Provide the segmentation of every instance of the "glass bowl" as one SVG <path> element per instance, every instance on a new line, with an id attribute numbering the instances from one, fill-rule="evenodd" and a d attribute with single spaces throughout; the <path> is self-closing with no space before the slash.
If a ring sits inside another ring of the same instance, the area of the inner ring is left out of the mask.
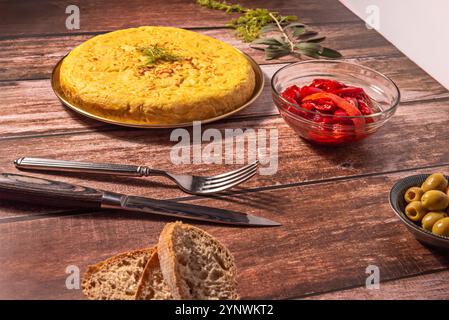
<path id="1" fill-rule="evenodd" d="M 387 122 L 394 114 L 399 104 L 400 98 L 400 91 L 394 82 L 383 74 L 362 65 L 340 61 L 326 60 L 309 60 L 288 65 L 278 70 L 273 76 L 271 82 L 273 100 L 285 122 L 301 137 L 312 142 L 327 145 L 346 145 L 364 139 L 375 132 Z M 370 115 L 352 116 L 342 116 L 328 115 L 315 111 L 311 111 L 291 103 L 282 97 L 281 93 L 287 88 L 293 85 L 301 86 L 308 85 L 316 78 L 321 78 L 339 81 L 347 85 L 363 88 L 380 110 Z M 363 125 L 354 126 L 354 118 L 360 118 L 364 120 Z M 312 121 L 316 115 L 320 116 L 321 122 Z"/>

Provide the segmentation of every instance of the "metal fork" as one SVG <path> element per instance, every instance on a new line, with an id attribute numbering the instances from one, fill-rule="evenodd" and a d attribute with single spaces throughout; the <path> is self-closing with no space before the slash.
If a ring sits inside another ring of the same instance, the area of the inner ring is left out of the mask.
<path id="1" fill-rule="evenodd" d="M 202 195 L 220 192 L 226 190 L 247 180 L 256 174 L 258 166 L 258 161 L 242 167 L 236 170 L 214 176 L 197 176 L 176 174 L 143 166 L 79 162 L 27 157 L 23 157 L 14 161 L 15 166 L 19 169 L 26 169 L 46 171 L 81 172 L 82 173 L 95 173 L 111 175 L 130 176 L 140 177 L 147 176 L 163 176 L 167 177 L 173 181 L 184 191 L 191 194 Z"/>

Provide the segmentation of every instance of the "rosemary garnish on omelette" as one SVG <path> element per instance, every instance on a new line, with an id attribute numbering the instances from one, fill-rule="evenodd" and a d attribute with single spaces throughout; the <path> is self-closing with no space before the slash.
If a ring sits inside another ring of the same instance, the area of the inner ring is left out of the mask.
<path id="1" fill-rule="evenodd" d="M 146 65 L 152 64 L 163 61 L 176 61 L 182 59 L 182 57 L 174 54 L 167 49 L 156 44 L 157 45 L 152 45 L 148 47 L 140 48 L 138 48 L 138 50 L 147 56 L 147 60 Z"/>

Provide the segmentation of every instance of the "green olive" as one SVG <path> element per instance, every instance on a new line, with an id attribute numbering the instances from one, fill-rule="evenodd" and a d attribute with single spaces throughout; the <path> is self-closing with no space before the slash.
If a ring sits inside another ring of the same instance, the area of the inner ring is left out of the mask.
<path id="1" fill-rule="evenodd" d="M 432 232 L 432 228 L 435 223 L 439 220 L 445 217 L 447 217 L 447 214 L 444 212 L 429 212 L 423 217 L 422 222 L 422 227 L 427 230 Z"/>
<path id="2" fill-rule="evenodd" d="M 419 201 L 413 201 L 406 206 L 405 211 L 405 212 L 407 216 L 411 221 L 418 222 L 426 215 L 427 211 L 423 206 L 421 202 Z"/>
<path id="3" fill-rule="evenodd" d="M 427 177 L 427 178 L 424 182 L 421 187 L 425 193 L 426 192 L 432 190 L 439 190 L 445 192 L 448 186 L 448 182 L 444 175 L 440 173 L 435 173 Z"/>
<path id="4" fill-rule="evenodd" d="M 413 201 L 420 201 L 421 198 L 424 192 L 423 191 L 420 187 L 412 187 L 408 189 L 405 194 L 404 197 L 407 203 L 409 203 Z"/>
<path id="5" fill-rule="evenodd" d="M 444 192 L 437 190 L 431 190 L 426 192 L 422 195 L 421 200 L 423 207 L 428 210 L 437 211 L 444 210 L 448 207 L 449 203 L 449 198 Z"/>
<path id="6" fill-rule="evenodd" d="M 449 217 L 445 217 L 445 218 L 439 220 L 433 225 L 432 232 L 433 233 L 437 235 L 441 235 L 444 236 L 449 237 Z"/>

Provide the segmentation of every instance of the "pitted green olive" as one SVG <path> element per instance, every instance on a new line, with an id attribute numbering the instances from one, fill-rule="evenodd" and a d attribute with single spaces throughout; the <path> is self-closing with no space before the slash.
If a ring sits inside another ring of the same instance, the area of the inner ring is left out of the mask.
<path id="1" fill-rule="evenodd" d="M 449 203 L 449 199 L 448 195 L 441 191 L 437 190 L 431 190 L 426 192 L 422 195 L 421 200 L 423 207 L 428 210 L 437 211 L 444 210 L 448 207 Z"/>
<path id="2" fill-rule="evenodd" d="M 405 211 L 405 212 L 407 216 L 411 221 L 418 222 L 426 215 L 427 211 L 423 206 L 421 202 L 419 201 L 413 201 L 406 206 Z"/>
<path id="3" fill-rule="evenodd" d="M 424 191 L 419 187 L 412 187 L 408 189 L 405 194 L 404 197 L 407 203 L 409 203 L 413 201 L 420 201 L 421 198 L 424 193 Z"/>
<path id="4" fill-rule="evenodd" d="M 439 235 L 449 237 L 449 217 L 445 217 L 445 218 L 439 220 L 433 225 L 432 232 L 433 233 L 437 235 Z"/>
<path id="5" fill-rule="evenodd" d="M 448 182 L 444 175 L 440 173 L 435 173 L 431 175 L 430 175 L 424 182 L 421 187 L 424 192 L 426 192 L 432 190 L 437 190 L 445 192 L 448 186 Z"/>
<path id="6" fill-rule="evenodd" d="M 448 216 L 447 215 L 445 212 L 429 212 L 423 217 L 422 222 L 422 227 L 427 230 L 432 232 L 432 228 L 437 221 Z"/>

